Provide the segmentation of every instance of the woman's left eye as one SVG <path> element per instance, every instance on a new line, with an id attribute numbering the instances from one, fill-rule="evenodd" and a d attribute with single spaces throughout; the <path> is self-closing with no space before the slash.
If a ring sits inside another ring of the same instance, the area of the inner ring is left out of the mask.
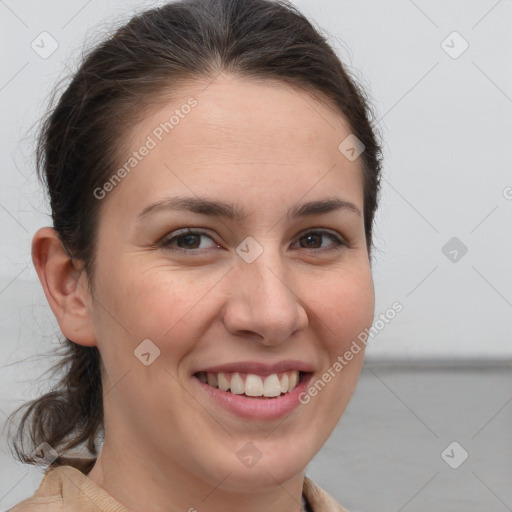
<path id="1" fill-rule="evenodd" d="M 302 235 L 297 241 L 301 244 L 300 248 L 309 249 L 323 249 L 327 247 L 336 248 L 346 245 L 342 239 L 338 236 L 332 233 L 325 231 L 311 231 Z M 323 245 L 326 238 L 331 240 L 331 243 L 327 245 Z"/>

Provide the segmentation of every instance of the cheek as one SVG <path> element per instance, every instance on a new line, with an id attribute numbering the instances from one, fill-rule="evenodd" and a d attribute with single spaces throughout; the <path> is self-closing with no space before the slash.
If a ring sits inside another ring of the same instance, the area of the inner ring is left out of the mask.
<path id="1" fill-rule="evenodd" d="M 150 339 L 163 351 L 167 345 L 172 344 L 173 352 L 178 358 L 181 353 L 180 348 L 185 349 L 191 339 L 199 333 L 208 320 L 208 303 L 211 307 L 212 296 L 207 292 L 214 289 L 219 277 L 215 271 L 199 276 L 198 272 L 187 272 L 169 265 L 162 266 L 148 265 L 137 261 L 133 258 L 127 258 L 117 265 L 105 264 L 97 273 L 99 312 L 97 324 L 105 339 L 112 340 L 112 334 L 116 332 L 119 343 L 127 343 L 127 337 L 133 345 L 132 349 L 144 339 Z"/>
<path id="2" fill-rule="evenodd" d="M 338 355 L 342 355 L 361 332 L 370 327 L 373 321 L 375 301 L 372 277 L 369 269 L 363 268 L 357 271 L 334 274 L 324 281 L 321 287 L 316 287 L 315 292 L 310 293 L 311 302 L 310 307 L 318 317 L 321 327 L 325 333 L 324 343 L 328 351 L 332 363 Z"/>

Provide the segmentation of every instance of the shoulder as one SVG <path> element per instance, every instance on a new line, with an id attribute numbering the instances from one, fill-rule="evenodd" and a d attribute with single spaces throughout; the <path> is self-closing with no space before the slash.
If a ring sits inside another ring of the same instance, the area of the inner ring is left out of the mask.
<path id="1" fill-rule="evenodd" d="M 307 477 L 304 477 L 303 493 L 310 505 L 312 512 L 349 512 L 344 508 L 329 494 Z"/>
<path id="2" fill-rule="evenodd" d="M 59 466 L 61 467 L 51 468 L 46 471 L 42 480 L 34 495 L 24 500 L 13 507 L 8 512 L 64 512 L 64 499 L 65 499 L 63 486 L 65 475 L 71 474 L 72 478 L 76 472 L 75 477 L 85 476 L 73 467 L 67 466 Z"/>
<path id="3" fill-rule="evenodd" d="M 68 465 L 56 467 L 47 471 L 39 487 L 33 496 L 21 502 L 7 512 L 66 512 L 70 511 L 77 512 L 91 511 L 91 504 L 95 510 L 106 512 L 126 512 L 125 508 L 115 500 L 77 468 Z"/>
<path id="4" fill-rule="evenodd" d="M 48 470 L 34 495 L 22 501 L 7 511 L 8 512 L 63 512 L 63 502 L 61 494 L 56 491 L 56 489 L 52 490 L 53 485 L 52 484 L 55 474 Z"/>
<path id="5" fill-rule="evenodd" d="M 6 512 L 63 512 L 62 501 L 57 497 L 37 497 L 35 495 L 19 503 L 12 508 Z"/>

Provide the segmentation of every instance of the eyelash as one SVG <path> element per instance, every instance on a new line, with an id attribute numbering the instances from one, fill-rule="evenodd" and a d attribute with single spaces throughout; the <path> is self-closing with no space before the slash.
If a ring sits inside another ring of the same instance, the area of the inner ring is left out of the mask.
<path id="1" fill-rule="evenodd" d="M 204 236 L 211 239 L 215 243 L 211 236 L 204 232 L 199 230 L 186 229 L 178 232 L 162 239 L 159 245 L 165 249 L 179 251 L 187 253 L 202 253 L 210 249 L 186 249 L 172 246 L 173 241 L 192 235 L 193 236 Z M 314 249 L 302 248 L 306 250 L 314 250 L 323 252 L 332 250 L 337 251 L 349 245 L 340 237 L 326 230 L 310 230 L 301 234 L 297 241 L 307 236 L 316 235 L 327 236 L 335 243 L 327 248 L 318 248 Z"/>

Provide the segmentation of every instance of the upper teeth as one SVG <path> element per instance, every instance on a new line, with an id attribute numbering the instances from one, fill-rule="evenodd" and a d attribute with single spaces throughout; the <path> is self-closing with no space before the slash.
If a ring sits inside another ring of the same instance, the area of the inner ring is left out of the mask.
<path id="1" fill-rule="evenodd" d="M 297 386 L 299 379 L 299 371 L 293 370 L 278 374 L 274 374 L 264 377 L 255 374 L 225 373 L 221 372 L 215 373 L 198 372 L 197 376 L 199 380 L 223 391 L 230 391 L 235 394 L 243 394 L 253 397 L 263 396 L 268 397 L 276 397 L 283 393 L 290 392 Z"/>

